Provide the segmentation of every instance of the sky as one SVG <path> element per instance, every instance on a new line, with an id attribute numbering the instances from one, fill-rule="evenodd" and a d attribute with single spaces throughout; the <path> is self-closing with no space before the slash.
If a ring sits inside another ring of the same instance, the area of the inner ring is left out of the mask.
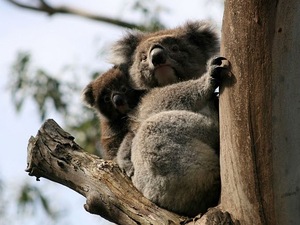
<path id="1" fill-rule="evenodd" d="M 5 195 L 9 197 L 17 193 L 20 183 L 28 182 L 42 189 L 46 196 L 51 196 L 51 205 L 58 210 L 67 213 L 68 217 L 61 220 L 56 224 L 111 224 L 97 216 L 88 213 L 82 208 L 85 201 L 83 197 L 67 188 L 44 179 L 39 182 L 25 173 L 28 138 L 35 136 L 42 123 L 39 118 L 36 108 L 30 101 L 26 103 L 20 114 L 15 112 L 7 86 L 10 73 L 10 68 L 20 50 L 31 52 L 34 65 L 44 68 L 52 74 L 60 74 L 62 67 L 69 63 L 80 66 L 83 72 L 85 67 L 106 69 L 111 66 L 106 62 L 108 48 L 111 44 L 121 38 L 125 29 L 69 15 L 55 15 L 50 17 L 42 13 L 34 12 L 19 8 L 9 3 L 5 0 L 0 0 L 0 77 L 0 99 L 1 111 L 0 124 L 0 177 L 4 182 Z M 163 23 L 171 28 L 179 25 L 188 20 L 210 19 L 218 26 L 221 26 L 223 10 L 221 0 L 210 1 L 196 0 L 185 1 L 179 0 L 166 0 L 159 3 L 168 10 L 160 17 Z M 140 21 L 141 17 L 130 10 L 133 0 L 100 0 L 87 0 L 83 1 L 75 0 L 48 0 L 53 4 L 58 5 L 63 4 L 84 9 L 98 14 L 130 21 Z M 39 216 L 40 211 L 33 215 L 28 216 L 25 220 L 19 220 L 14 208 L 10 209 L 15 224 L 29 225 L 34 224 L 39 224 L 43 218 Z M 63 123 L 62 118 L 53 111 L 47 116 L 56 120 L 59 124 Z M 89 81 L 89 76 L 82 76 L 79 81 L 83 88 Z M 80 93 L 73 97 L 80 99 Z M 104 49 L 100 54 L 98 49 Z M 67 79 L 65 76 L 60 79 Z"/>

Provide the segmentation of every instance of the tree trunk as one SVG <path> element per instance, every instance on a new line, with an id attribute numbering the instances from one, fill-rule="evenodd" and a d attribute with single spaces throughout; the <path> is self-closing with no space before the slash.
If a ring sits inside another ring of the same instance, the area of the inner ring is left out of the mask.
<path id="1" fill-rule="evenodd" d="M 226 57 L 232 64 L 232 72 L 235 81 L 234 85 L 221 88 L 220 101 L 220 121 L 221 153 L 220 157 L 222 185 L 221 208 L 227 211 L 242 224 L 300 224 L 300 163 L 300 156 L 299 152 L 300 142 L 300 123 L 297 119 L 300 114 L 300 67 L 297 60 L 300 56 L 300 48 L 299 44 L 300 36 L 300 2 L 296 0 L 279 1 L 263 0 L 226 0 L 222 31 L 222 40 L 221 55 Z"/>

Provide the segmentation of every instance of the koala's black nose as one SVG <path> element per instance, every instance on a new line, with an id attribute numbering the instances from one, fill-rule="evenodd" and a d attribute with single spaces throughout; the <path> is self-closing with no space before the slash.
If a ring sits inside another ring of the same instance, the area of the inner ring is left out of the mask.
<path id="1" fill-rule="evenodd" d="M 113 103 L 117 106 L 121 106 L 125 104 L 126 104 L 126 100 L 125 99 L 122 95 L 116 94 L 113 96 Z"/>
<path id="2" fill-rule="evenodd" d="M 154 66 L 156 66 L 160 64 L 164 64 L 166 62 L 167 56 L 165 51 L 162 47 L 158 46 L 157 46 L 153 48 L 150 53 L 150 58 Z"/>

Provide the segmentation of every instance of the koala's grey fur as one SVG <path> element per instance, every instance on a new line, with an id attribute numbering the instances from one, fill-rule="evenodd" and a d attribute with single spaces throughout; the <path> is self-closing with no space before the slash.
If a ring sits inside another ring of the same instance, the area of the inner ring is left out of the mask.
<path id="1" fill-rule="evenodd" d="M 209 24 L 201 22 L 194 22 L 175 29 L 146 34 L 140 33 L 131 33 L 117 43 L 114 48 L 115 63 L 124 63 L 130 65 L 130 77 L 136 89 L 145 89 L 150 90 L 142 99 L 135 111 L 129 117 L 131 123 L 130 130 L 125 137 L 118 151 L 117 160 L 118 164 L 132 179 L 134 185 L 150 200 L 162 207 L 180 214 L 192 216 L 205 211 L 210 207 L 217 204 L 220 191 L 220 177 L 218 151 L 219 147 L 219 135 L 218 112 L 215 106 L 215 98 L 214 91 L 217 86 L 221 73 L 219 69 L 220 60 L 215 60 L 210 64 L 206 73 L 206 64 L 209 58 L 216 54 L 219 46 L 218 37 Z"/>

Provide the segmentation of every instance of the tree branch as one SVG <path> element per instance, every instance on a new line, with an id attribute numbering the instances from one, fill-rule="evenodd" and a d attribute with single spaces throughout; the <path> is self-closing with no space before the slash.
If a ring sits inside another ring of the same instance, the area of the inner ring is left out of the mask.
<path id="1" fill-rule="evenodd" d="M 73 137 L 64 131 L 52 120 L 47 120 L 38 132 L 37 137 L 30 137 L 28 148 L 27 171 L 30 176 L 43 177 L 66 186 L 86 197 L 85 209 L 91 213 L 99 215 L 113 222 L 120 224 L 167 224 L 171 222 L 173 224 L 179 224 L 185 219 L 181 217 L 158 207 L 142 196 L 142 194 L 133 187 L 130 179 L 123 174 L 116 164 L 111 161 L 106 161 L 96 156 L 83 151 L 74 141 Z"/>
<path id="2" fill-rule="evenodd" d="M 43 12 L 49 14 L 47 15 L 51 16 L 55 14 L 68 14 L 77 16 L 97 21 L 102 22 L 109 23 L 113 25 L 114 25 L 131 29 L 137 29 L 143 31 L 147 30 L 147 27 L 141 25 L 123 21 L 122 20 L 114 19 L 107 17 L 94 14 L 91 13 L 83 10 L 73 8 L 65 6 L 56 7 L 49 5 L 46 1 L 42 0 L 39 0 L 39 4 L 36 6 L 23 3 L 13 0 L 5 0 L 19 7 L 39 12 Z"/>
<path id="3" fill-rule="evenodd" d="M 74 142 L 74 138 L 57 125 L 55 121 L 50 119 L 45 122 L 40 129 L 35 137 L 31 137 L 28 145 L 27 172 L 32 176 L 36 176 L 38 180 L 43 177 L 66 186 L 86 197 L 86 203 L 83 207 L 90 213 L 97 214 L 106 219 L 115 223 L 120 224 L 195 224 L 202 225 L 233 224 L 228 213 L 223 213 L 215 207 L 201 218 L 188 219 L 158 207 L 143 196 L 132 184 L 130 179 L 122 173 L 117 164 L 111 161 L 106 161 L 96 156 L 86 152 Z"/>

